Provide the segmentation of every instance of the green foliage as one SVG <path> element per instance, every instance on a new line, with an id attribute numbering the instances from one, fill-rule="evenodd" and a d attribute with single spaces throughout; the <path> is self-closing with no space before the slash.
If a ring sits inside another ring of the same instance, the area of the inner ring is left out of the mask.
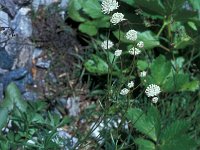
<path id="1" fill-rule="evenodd" d="M 131 122 L 134 127 L 139 131 L 148 137 L 152 140 L 154 140 L 154 143 L 147 139 L 142 138 L 138 138 L 134 141 L 138 146 L 139 150 L 157 150 L 155 149 L 164 150 L 170 150 L 168 149 L 179 150 L 183 149 L 185 150 L 192 149 L 194 148 L 196 144 L 194 140 L 193 140 L 185 134 L 189 127 L 189 125 L 187 122 L 178 120 L 172 123 L 165 128 L 161 129 L 162 127 L 160 116 L 158 111 L 155 107 L 151 107 L 146 113 L 140 109 L 136 108 L 130 108 L 127 112 L 127 117 Z"/>
<path id="2" fill-rule="evenodd" d="M 68 13 L 70 18 L 74 20 L 74 21 L 81 22 L 78 28 L 81 32 L 86 34 L 90 36 L 95 36 L 98 32 L 99 28 L 105 28 L 109 27 L 109 17 L 106 17 L 101 11 L 101 6 L 98 0 L 80 0 L 82 1 L 76 0 L 70 0 L 69 4 L 69 8 Z"/>
<path id="3" fill-rule="evenodd" d="M 56 130 L 57 128 L 69 123 L 69 119 L 65 118 L 61 121 L 59 116 L 48 113 L 48 117 L 46 117 L 45 110 L 47 104 L 41 101 L 39 101 L 32 103 L 28 103 L 23 99 L 19 90 L 14 83 L 10 83 L 7 87 L 5 93 L 5 97 L 3 101 L 0 106 L 0 120 L 1 118 L 0 127 L 1 131 L 0 136 L 0 149 L 5 150 L 10 149 L 19 149 L 23 148 L 30 149 L 58 149 L 63 146 L 57 143 L 53 139 L 58 138 Z M 35 144 L 28 143 L 29 139 L 35 142 Z M 62 143 L 61 138 L 60 141 Z"/>
<path id="4" fill-rule="evenodd" d="M 92 55 L 90 59 L 86 61 L 84 65 L 87 70 L 91 73 L 100 75 L 107 74 L 108 72 L 108 65 L 103 59 L 96 55 Z"/>

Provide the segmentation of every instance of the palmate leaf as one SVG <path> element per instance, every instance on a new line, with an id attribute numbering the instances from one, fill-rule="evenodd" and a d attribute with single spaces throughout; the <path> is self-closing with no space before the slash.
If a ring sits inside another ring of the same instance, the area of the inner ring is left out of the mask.
<path id="1" fill-rule="evenodd" d="M 190 139 L 190 137 L 186 136 L 185 133 L 188 129 L 189 125 L 188 122 L 178 120 L 180 121 L 176 121 L 167 127 L 161 135 L 161 144 L 160 149 L 163 150 L 167 150 L 171 149 L 176 150 L 189 150 L 196 146 L 196 144 L 194 140 Z"/>
<path id="2" fill-rule="evenodd" d="M 96 55 L 92 55 L 92 57 L 84 63 L 84 65 L 87 71 L 90 71 L 88 72 L 100 75 L 107 74 L 108 72 L 108 65 L 103 59 Z"/>
<path id="3" fill-rule="evenodd" d="M 96 18 L 100 18 L 106 16 L 102 13 L 101 8 L 101 6 L 98 0 L 85 0 L 83 4 L 83 11 L 92 18 L 94 19 Z"/>
<path id="4" fill-rule="evenodd" d="M 156 148 L 155 149 L 155 144 L 152 142 L 148 140 L 141 138 L 139 138 L 133 141 L 138 145 L 138 150 L 155 150 Z"/>
<path id="5" fill-rule="evenodd" d="M 131 121 L 133 125 L 136 129 L 150 138 L 155 141 L 157 141 L 160 130 L 160 117 L 158 111 L 155 107 L 151 107 L 148 111 L 146 115 L 141 109 L 135 108 L 130 108 L 127 113 L 127 118 Z"/>
<path id="6" fill-rule="evenodd" d="M 82 8 L 83 0 L 70 0 L 69 2 L 68 13 L 69 17 L 75 21 L 80 22 L 84 22 L 85 20 L 85 18 L 81 16 L 81 14 L 79 12 L 80 9 Z"/>
<path id="7" fill-rule="evenodd" d="M 168 61 L 166 59 L 163 55 L 160 55 L 160 56 L 156 58 L 153 62 L 150 67 L 151 75 L 151 77 L 153 78 L 149 79 L 154 81 L 148 81 L 154 83 L 159 85 L 163 83 L 163 82 L 170 73 L 172 68 L 171 63 Z"/>
<path id="8" fill-rule="evenodd" d="M 98 30 L 96 27 L 97 26 L 95 26 L 90 22 L 89 21 L 87 22 L 81 23 L 78 28 L 81 32 L 87 34 L 91 36 L 93 36 L 97 34 Z"/>
<path id="9" fill-rule="evenodd" d="M 152 15 L 159 15 L 164 16 L 165 12 L 165 8 L 162 2 L 160 1 L 162 0 L 135 0 L 135 4 L 139 6 L 143 10 L 148 13 Z"/>

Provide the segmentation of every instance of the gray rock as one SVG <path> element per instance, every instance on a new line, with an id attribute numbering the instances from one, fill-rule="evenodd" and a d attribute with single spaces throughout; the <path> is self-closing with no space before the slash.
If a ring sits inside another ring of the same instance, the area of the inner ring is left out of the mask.
<path id="1" fill-rule="evenodd" d="M 10 21 L 10 19 L 8 15 L 8 14 L 3 11 L 0 11 L 0 27 L 5 27 L 6 28 L 10 26 L 10 22 L 9 24 Z"/>
<path id="2" fill-rule="evenodd" d="M 13 0 L 15 4 L 20 5 L 24 5 L 22 6 L 30 4 L 33 0 Z"/>
<path id="3" fill-rule="evenodd" d="M 4 89 L 10 82 L 23 79 L 28 73 L 28 71 L 24 68 L 20 68 L 6 73 L 2 76 L 0 76 L 0 83 L 3 83 Z M 18 82 L 17 84 L 19 84 Z"/>
<path id="4" fill-rule="evenodd" d="M 60 0 L 33 0 L 32 6 L 35 11 L 37 11 L 40 5 L 47 6 L 55 2 L 58 2 Z"/>
<path id="5" fill-rule="evenodd" d="M 80 97 L 69 97 L 67 100 L 67 104 L 66 108 L 67 108 L 69 112 L 69 116 L 78 116 L 78 115 L 80 112 Z"/>
<path id="6" fill-rule="evenodd" d="M 40 57 L 43 52 L 43 50 L 39 48 L 35 48 L 33 52 L 32 59 L 35 59 L 39 57 L 39 55 Z"/>
<path id="7" fill-rule="evenodd" d="M 69 0 L 61 0 L 61 4 L 60 2 L 59 6 L 61 9 L 66 9 L 68 5 Z"/>
<path id="8" fill-rule="evenodd" d="M 14 17 L 16 15 L 17 11 L 17 7 L 14 3 L 13 0 L 0 0 L 0 5 L 2 5 L 5 12 L 6 11 L 10 16 Z"/>
<path id="9" fill-rule="evenodd" d="M 41 58 L 39 58 L 36 63 L 36 66 L 40 68 L 47 69 L 51 66 L 50 65 L 51 61 L 49 60 L 44 60 Z"/>
<path id="10" fill-rule="evenodd" d="M 8 51 L 6 51 L 2 48 L 1 47 L 0 54 L 0 68 L 3 69 L 10 70 L 12 68 L 14 60 L 13 60 L 12 56 L 11 56 L 6 52 Z"/>
<path id="11" fill-rule="evenodd" d="M 12 28 L 19 37 L 23 38 L 27 38 L 31 36 L 32 34 L 32 24 L 31 19 L 27 16 L 28 12 L 32 9 L 28 8 L 26 8 L 24 7 L 20 9 L 15 17 L 11 22 L 11 26 Z"/>
<path id="12" fill-rule="evenodd" d="M 30 67 L 32 60 L 32 55 L 34 48 L 33 44 L 28 40 L 19 39 L 15 38 L 14 38 L 10 40 L 9 40 L 5 48 L 9 55 L 13 57 L 15 59 L 14 61 L 14 65 L 13 63 L 12 69 L 23 67 L 28 67 L 26 68 Z"/>
<path id="13" fill-rule="evenodd" d="M 37 93 L 29 91 L 28 91 L 24 93 L 23 96 L 25 100 L 30 101 L 35 101 L 39 98 L 38 97 Z"/>

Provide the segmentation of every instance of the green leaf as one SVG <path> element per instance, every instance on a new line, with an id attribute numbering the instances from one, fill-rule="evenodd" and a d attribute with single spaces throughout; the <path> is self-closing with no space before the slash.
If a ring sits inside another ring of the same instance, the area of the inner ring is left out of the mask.
<path id="1" fill-rule="evenodd" d="M 2 130 L 2 129 L 5 125 L 7 121 L 8 117 L 8 109 L 3 107 L 0 107 L 0 130 Z"/>
<path id="2" fill-rule="evenodd" d="M 150 14 L 155 15 L 159 15 L 157 14 L 164 16 L 165 12 L 165 8 L 162 2 L 160 1 L 162 0 L 135 0 L 135 4 L 139 6 L 141 9 L 142 7 L 142 10 Z"/>
<path id="3" fill-rule="evenodd" d="M 98 56 L 96 55 L 92 55 L 92 57 L 84 63 L 84 65 L 88 72 L 89 71 L 91 73 L 97 74 L 100 75 L 107 74 L 108 72 L 108 64 L 102 59 Z"/>
<path id="4" fill-rule="evenodd" d="M 2 104 L 2 107 L 7 107 L 9 110 L 10 112 L 11 108 L 12 110 L 14 105 L 23 112 L 25 112 L 27 107 L 27 103 L 22 99 L 21 94 L 18 88 L 15 83 L 10 83 L 7 87 L 5 93 L 5 98 Z"/>
<path id="5" fill-rule="evenodd" d="M 166 11 L 166 15 L 169 15 L 174 14 L 181 9 L 182 9 L 183 3 L 184 5 L 185 0 L 166 0 L 168 1 L 163 1 L 163 3 L 165 7 Z"/>
<path id="6" fill-rule="evenodd" d="M 148 140 L 146 140 L 142 138 L 139 138 L 134 141 L 138 146 L 138 150 L 155 150 L 155 146 L 154 143 Z"/>
<path id="7" fill-rule="evenodd" d="M 68 13 L 69 17 L 75 21 L 80 22 L 84 22 L 85 21 L 85 17 L 84 19 L 80 14 L 79 11 L 82 7 L 82 6 L 83 1 L 81 0 L 70 0 L 68 9 Z"/>
<path id="8" fill-rule="evenodd" d="M 186 23 L 188 23 L 188 24 L 193 30 L 197 31 L 198 30 L 197 27 L 194 22 L 190 21 Z"/>
<path id="9" fill-rule="evenodd" d="M 197 146 L 196 142 L 187 135 L 181 135 L 183 136 L 178 136 L 172 140 L 171 140 L 167 142 L 164 141 L 159 147 L 159 149 L 164 150 L 192 150 Z"/>
<path id="10" fill-rule="evenodd" d="M 134 127 L 142 133 L 146 135 L 152 139 L 152 140 L 157 141 L 158 135 L 160 131 L 160 117 L 158 111 L 153 107 L 148 110 L 147 114 L 144 113 L 141 109 L 135 108 L 130 108 L 127 113 L 127 117 L 132 123 Z"/>
<path id="11" fill-rule="evenodd" d="M 92 23 L 88 21 L 89 22 L 82 23 L 79 25 L 79 29 L 80 31 L 89 35 L 92 36 L 96 35 L 98 31 L 96 27 L 93 25 L 92 24 Z"/>
<path id="12" fill-rule="evenodd" d="M 103 17 L 104 15 L 101 10 L 101 6 L 98 0 L 86 0 L 83 4 L 83 11 L 92 18 L 94 19 L 97 18 Z"/>
<path id="13" fill-rule="evenodd" d="M 165 141 L 166 142 L 174 139 L 175 138 L 176 138 L 182 135 L 188 130 L 189 124 L 189 123 L 185 121 L 181 121 L 180 120 L 173 122 L 171 125 L 167 126 L 167 127 L 161 135 L 161 139 Z"/>
<path id="14" fill-rule="evenodd" d="M 142 60 L 138 60 L 137 62 L 137 66 L 139 70 L 143 71 L 147 69 L 148 67 L 148 63 L 146 61 Z"/>
<path id="15" fill-rule="evenodd" d="M 132 4 L 136 3 L 134 1 L 136 0 L 121 0 L 121 1 L 126 3 L 132 6 L 134 5 Z"/>
<path id="16" fill-rule="evenodd" d="M 162 55 L 160 55 L 160 56 L 156 58 L 153 62 L 150 67 L 151 72 L 151 76 L 153 79 L 153 81 L 154 83 L 159 85 L 163 83 L 163 82 L 169 74 L 171 71 L 172 67 L 170 62 L 166 60 L 166 58 Z"/>
<path id="17" fill-rule="evenodd" d="M 189 1 L 195 10 L 200 10 L 200 1 L 198 0 L 189 0 Z"/>
<path id="18" fill-rule="evenodd" d="M 136 41 L 143 41 L 144 43 L 144 48 L 147 49 L 151 49 L 160 45 L 160 43 L 157 36 L 152 32 L 150 31 L 146 31 L 144 32 L 138 33 L 138 40 Z"/>
<path id="19" fill-rule="evenodd" d="M 138 32 L 138 38 L 136 42 L 143 41 L 144 43 L 144 48 L 146 49 L 150 49 L 160 45 L 160 43 L 157 36 L 150 31 L 146 31 L 144 32 Z M 119 40 L 122 42 L 127 43 L 133 43 L 125 38 L 125 33 L 123 31 L 115 30 L 117 31 L 113 31 L 114 36 Z"/>
<path id="20" fill-rule="evenodd" d="M 199 81 L 197 80 L 193 80 L 195 81 L 187 82 L 181 87 L 181 91 L 193 91 L 193 92 L 199 89 Z"/>
<path id="21" fill-rule="evenodd" d="M 183 91 L 194 91 L 198 89 L 199 87 L 199 82 L 194 80 L 194 81 L 189 82 L 189 75 L 187 74 L 180 73 L 178 74 L 174 74 L 173 76 L 173 74 L 168 78 L 167 79 L 164 84 L 163 87 L 164 90 L 168 92 Z"/>

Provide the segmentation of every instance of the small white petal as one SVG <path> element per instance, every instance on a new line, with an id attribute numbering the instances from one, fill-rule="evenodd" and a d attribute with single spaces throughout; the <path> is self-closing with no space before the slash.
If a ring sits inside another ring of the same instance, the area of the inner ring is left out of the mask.
<path id="1" fill-rule="evenodd" d="M 144 47 L 144 43 L 145 42 L 141 41 L 137 43 L 137 47 L 139 48 L 143 48 Z"/>
<path id="2" fill-rule="evenodd" d="M 124 16 L 122 13 L 117 13 L 119 12 L 115 13 L 114 13 L 111 18 L 110 22 L 115 25 L 123 21 L 124 19 L 125 21 Z"/>
<path id="3" fill-rule="evenodd" d="M 133 88 L 134 86 L 134 82 L 132 81 L 130 81 L 127 86 L 129 87 L 127 88 Z"/>
<path id="4" fill-rule="evenodd" d="M 141 71 L 139 76 L 142 77 L 146 77 L 147 73 L 146 71 L 142 71 L 142 73 Z"/>
<path id="5" fill-rule="evenodd" d="M 114 45 L 112 41 L 108 40 L 104 41 L 103 41 L 101 45 L 102 48 L 105 49 L 109 49 L 113 47 Z"/>
<path id="6" fill-rule="evenodd" d="M 122 54 L 122 50 L 117 49 L 114 54 L 114 55 L 118 57 Z"/>
<path id="7" fill-rule="evenodd" d="M 132 29 L 133 30 L 129 30 L 126 34 L 126 36 L 125 34 L 126 39 L 133 41 L 135 41 L 137 38 L 137 31 L 136 31 Z"/>
<path id="8" fill-rule="evenodd" d="M 134 47 L 130 49 L 129 52 L 131 55 L 135 55 L 135 56 L 140 54 L 141 52 L 138 48 L 134 48 Z"/>
<path id="9" fill-rule="evenodd" d="M 125 88 L 121 90 L 120 94 L 123 95 L 127 95 L 128 94 L 130 90 L 126 88 Z"/>
<path id="10" fill-rule="evenodd" d="M 148 97 L 153 97 L 158 95 L 161 91 L 159 86 L 154 84 L 149 85 L 146 89 L 145 92 Z"/>
<path id="11" fill-rule="evenodd" d="M 110 14 L 110 12 L 112 12 L 114 10 L 118 9 L 119 6 L 117 1 L 115 0 L 103 0 L 101 5 L 102 7 L 102 12 L 105 14 Z"/>
<path id="12" fill-rule="evenodd" d="M 152 103 L 157 103 L 158 101 L 158 97 L 153 97 L 152 99 Z"/>

